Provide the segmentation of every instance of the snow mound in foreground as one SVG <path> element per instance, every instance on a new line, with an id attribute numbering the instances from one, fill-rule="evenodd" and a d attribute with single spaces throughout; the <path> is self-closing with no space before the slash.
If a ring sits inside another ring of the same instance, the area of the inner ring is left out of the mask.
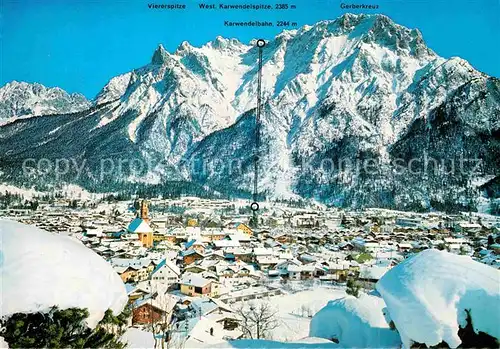
<path id="1" fill-rule="evenodd" d="M 325 339 L 317 338 L 307 337 L 299 341 L 289 342 L 283 342 L 268 340 L 248 339 L 244 339 L 229 341 L 208 346 L 209 345 L 200 345 L 200 348 L 239 348 L 243 349 L 254 348 L 264 349 L 277 348 L 304 349 L 332 349 L 339 348 L 338 345 Z"/>
<path id="2" fill-rule="evenodd" d="M 226 341 L 214 344 L 212 343 L 197 343 L 195 348 L 240 348 L 244 349 L 251 348 L 290 348 L 297 349 L 301 348 L 308 349 L 335 349 L 340 347 L 338 345 L 328 340 L 321 338 L 306 337 L 301 340 L 290 342 L 282 342 L 267 340 L 261 340 L 243 339 L 230 341 Z M 133 327 L 127 330 L 121 338 L 122 342 L 126 343 L 126 348 L 133 349 L 153 349 L 155 345 L 152 333 Z M 189 346 L 185 344 L 178 347 L 192 348 Z M 158 340 L 157 347 L 159 344 Z"/>
<path id="3" fill-rule="evenodd" d="M 135 349 L 143 349 L 147 348 L 147 349 L 155 347 L 155 343 L 152 332 L 145 331 L 138 328 L 130 327 L 132 328 L 128 328 L 121 338 L 121 341 L 126 344 L 126 348 Z"/>
<path id="4" fill-rule="evenodd" d="M 124 285 L 121 279 L 106 261 L 82 244 L 67 237 L 47 232 L 34 227 L 11 221 L 0 219 L 0 274 L 2 278 L 2 286 L 0 300 L 0 308 L 2 316 L 7 316 L 19 312 L 30 312 L 45 311 L 55 305 L 62 309 L 73 307 L 85 308 L 89 309 L 88 326 L 93 327 L 101 320 L 106 310 L 110 309 L 116 314 L 122 311 L 127 301 L 127 297 Z"/>
<path id="5" fill-rule="evenodd" d="M 470 311 L 473 326 L 476 333 L 481 331 L 500 339 L 500 272 L 492 267 L 474 261 L 469 257 L 452 254 L 435 250 L 426 250 L 394 267 L 383 276 L 377 284 L 376 288 L 384 299 L 387 305 L 388 311 L 398 330 L 405 347 L 409 348 L 413 341 L 431 346 L 444 341 L 451 347 L 457 347 L 461 342 L 458 333 L 459 328 L 466 325 L 466 310 Z"/>
<path id="6" fill-rule="evenodd" d="M 331 301 L 312 318 L 310 326 L 310 336 L 328 339 L 337 339 L 340 347 L 344 348 L 351 347 L 399 347 L 401 343 L 397 332 L 390 329 L 383 312 L 385 304 L 381 298 L 364 294 L 358 298 L 350 296 Z"/>

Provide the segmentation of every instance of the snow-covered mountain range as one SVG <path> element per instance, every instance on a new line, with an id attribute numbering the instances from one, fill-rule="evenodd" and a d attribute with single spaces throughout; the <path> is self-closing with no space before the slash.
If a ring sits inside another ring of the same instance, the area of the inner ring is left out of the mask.
<path id="1" fill-rule="evenodd" d="M 59 88 L 49 88 L 37 83 L 32 84 L 24 82 L 13 81 L 0 88 L 0 121 L 13 118 L 62 113 L 69 113 L 88 109 L 91 105 L 91 101 L 89 101 L 82 95 L 77 93 L 69 94 L 65 91 Z"/>
<path id="2" fill-rule="evenodd" d="M 443 59 L 427 47 L 419 31 L 398 25 L 386 16 L 345 14 L 338 19 L 283 32 L 267 43 L 263 55 L 263 104 L 259 191 L 270 197 L 313 197 L 324 202 L 347 206 L 384 206 L 410 209 L 457 205 L 480 204 L 498 195 L 500 158 L 500 81 L 476 70 L 461 58 Z M 75 114 L 61 108 L 58 115 L 12 120 L 0 127 L 0 147 L 5 150 L 0 156 L 5 178 L 12 179 L 25 158 L 72 158 L 85 163 L 87 177 L 94 181 L 109 180 L 111 176 L 99 177 L 94 170 L 102 166 L 103 160 L 121 158 L 149 164 L 138 173 L 121 170 L 120 180 L 161 183 L 167 180 L 188 180 L 223 191 L 237 193 L 250 191 L 252 175 L 252 150 L 254 141 L 257 82 L 257 49 L 254 41 L 247 45 L 236 40 L 219 37 L 201 47 L 194 47 L 185 41 L 172 54 L 159 45 L 149 64 L 114 78 L 101 90 L 89 108 L 82 108 L 87 101 L 75 102 Z M 0 105 L 26 105 L 25 110 L 36 110 L 30 99 L 1 93 Z M 457 170 L 459 159 L 481 159 L 479 166 L 471 160 Z"/>

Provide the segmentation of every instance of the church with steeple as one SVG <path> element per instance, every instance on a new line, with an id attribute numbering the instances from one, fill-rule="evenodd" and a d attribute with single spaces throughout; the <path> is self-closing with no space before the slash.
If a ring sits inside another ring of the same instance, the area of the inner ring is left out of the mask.
<path id="1" fill-rule="evenodd" d="M 137 212 L 136 218 L 130 223 L 127 229 L 128 233 L 134 234 L 138 234 L 138 239 L 142 242 L 143 246 L 148 248 L 153 246 L 153 230 L 150 226 L 150 221 L 148 207 L 148 203 L 146 200 L 142 200 L 140 204 L 140 208 Z"/>

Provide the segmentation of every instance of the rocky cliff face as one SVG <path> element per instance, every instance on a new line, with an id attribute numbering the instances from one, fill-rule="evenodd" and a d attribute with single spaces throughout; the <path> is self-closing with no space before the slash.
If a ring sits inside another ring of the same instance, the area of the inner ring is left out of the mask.
<path id="1" fill-rule="evenodd" d="M 259 191 L 269 197 L 312 197 L 329 203 L 347 206 L 382 206 L 413 209 L 436 207 L 462 207 L 485 200 L 482 191 L 496 195 L 494 190 L 484 190 L 499 172 L 500 84 L 498 79 L 483 75 L 460 58 L 442 59 L 426 46 L 420 32 L 397 25 L 384 15 L 346 15 L 334 21 L 325 21 L 296 30 L 285 31 L 266 44 L 263 57 L 263 104 Z M 106 159 L 126 158 L 148 163 L 139 174 L 127 170 L 120 178 L 124 181 L 141 181 L 153 184 L 175 179 L 192 181 L 231 193 L 249 192 L 251 188 L 257 82 L 257 50 L 254 44 L 246 45 L 236 40 L 219 37 L 198 49 L 184 41 L 173 54 L 158 46 L 149 65 L 112 79 L 97 96 L 91 109 L 70 117 L 66 114 L 16 121 L 0 127 L 0 144 L 6 155 L 0 155 L 10 173 L 25 157 L 70 157 L 86 163 L 96 182 L 95 170 Z M 450 170 L 450 163 L 466 159 L 483 161 L 474 169 L 470 163 L 460 170 Z"/>

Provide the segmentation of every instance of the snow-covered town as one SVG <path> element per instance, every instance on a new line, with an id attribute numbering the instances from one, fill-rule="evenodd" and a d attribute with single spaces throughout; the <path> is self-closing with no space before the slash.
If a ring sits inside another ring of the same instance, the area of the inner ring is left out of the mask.
<path id="1" fill-rule="evenodd" d="M 257 339 L 322 345 L 396 347 L 414 342 L 461 344 L 456 332 L 444 335 L 438 324 L 425 331 L 432 339 L 419 337 L 399 324 L 401 314 L 391 310 L 389 302 L 384 296 L 396 277 L 389 272 L 403 266 L 413 259 L 428 263 L 426 275 L 417 279 L 417 290 L 429 281 L 427 292 L 441 292 L 432 288 L 439 280 L 433 280 L 432 271 L 437 272 L 441 281 L 451 277 L 444 285 L 457 284 L 457 290 L 451 290 L 463 296 L 468 282 L 483 282 L 478 275 L 462 274 L 468 281 L 460 282 L 453 273 L 464 260 L 487 270 L 491 283 L 484 292 L 495 302 L 489 310 L 482 305 L 482 311 L 496 311 L 500 305 L 499 281 L 500 253 L 500 217 L 468 212 L 456 214 L 403 212 L 380 209 L 355 211 L 327 208 L 321 204 L 288 202 L 262 203 L 254 224 L 248 202 L 243 200 L 211 200 L 185 196 L 174 199 L 145 199 L 137 197 L 122 201 L 109 197 L 74 199 L 51 197 L 22 205 L 4 205 L 0 213 L 0 229 L 4 261 L 2 265 L 3 284 L 2 309 L 4 315 L 29 310 L 43 310 L 47 296 L 53 298 L 47 269 L 40 273 L 37 285 L 22 287 L 16 279 L 21 271 L 31 275 L 34 271 L 19 264 L 34 257 L 28 253 L 36 249 L 41 257 L 50 259 L 52 249 L 65 250 L 61 242 L 45 251 L 30 241 L 31 235 L 14 241 L 18 227 L 13 221 L 39 228 L 72 244 L 76 243 L 107 263 L 112 272 L 100 281 L 96 270 L 87 269 L 85 258 L 74 261 L 67 255 L 68 265 L 48 265 L 59 276 L 64 274 L 98 287 L 97 292 L 103 294 L 114 287 L 123 288 L 126 298 L 122 307 L 129 310 L 125 324 L 120 329 L 121 339 L 129 348 L 150 347 L 196 348 Z M 54 305 L 89 305 L 70 301 L 81 290 L 67 284 L 75 281 L 58 280 L 68 292 Z M 339 319 L 347 313 L 358 318 L 348 326 Z M 498 325 L 498 311 L 485 326 Z M 383 310 L 387 306 L 393 322 L 385 321 Z M 97 315 L 116 305 L 111 300 Z M 498 339 L 498 328 L 492 332 L 480 329 Z M 442 305 L 438 296 L 436 310 Z M 72 270 L 74 262 L 82 263 Z M 261 324 L 258 315 L 266 318 Z M 21 301 L 20 292 L 27 296 Z M 394 321 L 399 333 L 394 332 Z"/>

